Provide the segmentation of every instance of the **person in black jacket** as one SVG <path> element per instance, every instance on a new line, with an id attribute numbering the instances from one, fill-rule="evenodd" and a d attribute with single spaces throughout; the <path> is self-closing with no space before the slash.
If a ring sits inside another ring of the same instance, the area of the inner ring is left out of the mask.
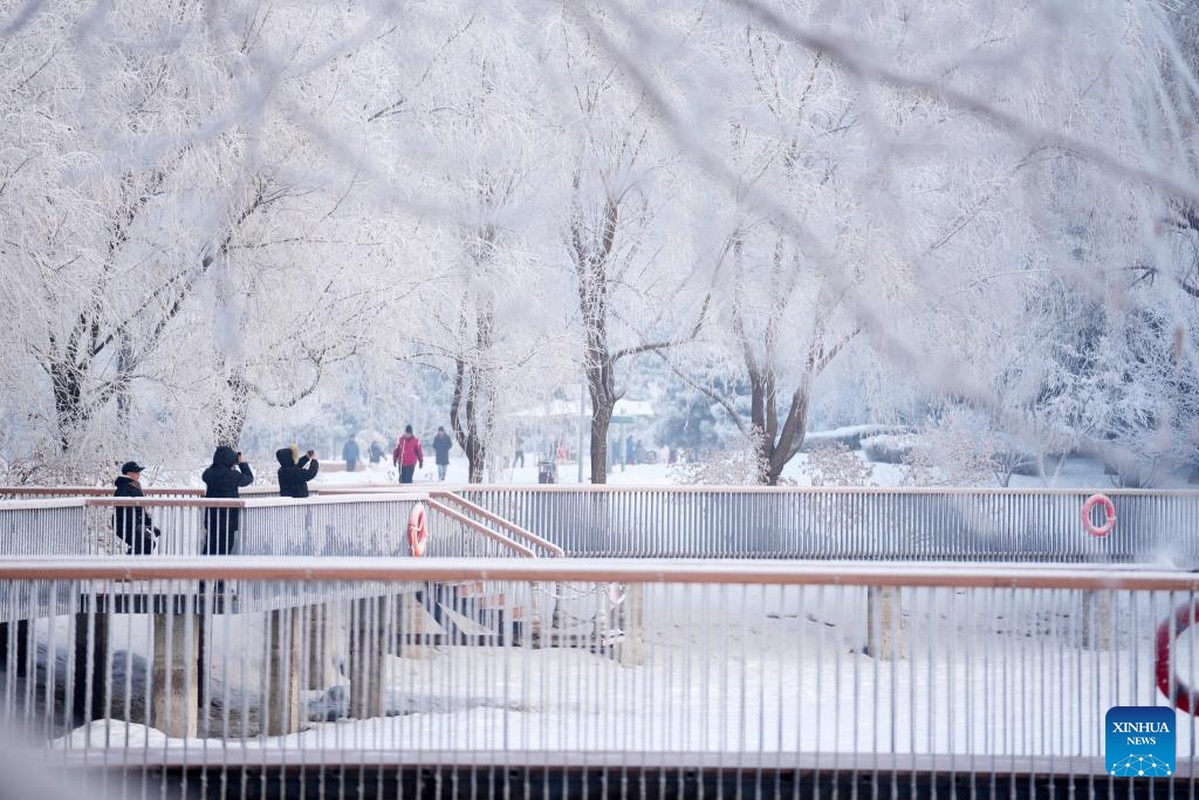
<path id="1" fill-rule="evenodd" d="M 227 446 L 218 446 L 214 452 L 212 464 L 204 470 L 201 477 L 206 486 L 205 498 L 239 498 L 239 488 L 250 485 L 253 481 L 253 472 L 240 453 Z M 207 555 L 223 555 L 233 552 L 239 523 L 239 508 L 208 508 L 206 515 L 206 540 L 203 553 Z"/>
<path id="2" fill-rule="evenodd" d="M 432 447 L 435 453 L 435 461 L 438 471 L 438 479 L 444 482 L 449 463 L 449 452 L 453 445 L 452 439 L 445 431 L 443 426 L 438 426 L 437 431 L 432 441 Z"/>
<path id="3" fill-rule="evenodd" d="M 139 506 L 117 506 L 114 513 L 114 533 L 126 546 L 126 554 L 150 554 L 153 550 L 159 531 L 153 527 L 150 514 Z M 114 497 L 125 497 L 130 498 L 145 497 L 140 485 L 140 476 L 144 468 L 134 461 L 128 461 L 121 467 L 121 474 L 115 481 Z"/>
<path id="4" fill-rule="evenodd" d="M 307 483 L 315 477 L 319 469 L 319 464 L 312 449 L 297 459 L 298 448 L 295 444 L 286 448 L 281 448 L 275 452 L 280 465 L 278 473 L 279 492 L 281 496 L 300 498 L 304 498 L 309 496 Z"/>
<path id="5" fill-rule="evenodd" d="M 354 437 L 351 435 L 343 445 L 342 455 L 345 462 L 347 472 L 355 472 L 357 468 L 357 463 L 359 459 L 360 453 L 359 447 Z"/>

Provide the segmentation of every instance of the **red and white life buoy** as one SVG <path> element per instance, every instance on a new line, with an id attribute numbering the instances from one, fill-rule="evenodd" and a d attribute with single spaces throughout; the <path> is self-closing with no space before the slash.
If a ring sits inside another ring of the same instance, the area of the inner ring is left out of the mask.
<path id="1" fill-rule="evenodd" d="M 423 504 L 417 503 L 413 507 L 410 513 L 408 528 L 408 538 L 411 554 L 415 557 L 421 557 L 425 553 L 428 537 L 428 531 L 426 521 L 426 513 Z"/>
<path id="2" fill-rule="evenodd" d="M 1199 619 L 1199 601 L 1182 603 L 1172 615 L 1162 622 L 1157 629 L 1156 638 L 1155 676 L 1158 689 L 1181 711 L 1194 714 L 1199 707 L 1199 692 L 1184 683 L 1174 675 L 1171 660 L 1171 652 L 1175 639 L 1185 631 Z"/>
<path id="3" fill-rule="evenodd" d="M 1112 530 L 1116 522 L 1116 514 L 1113 502 L 1105 494 L 1097 493 L 1091 496 L 1084 502 L 1081 512 L 1081 517 L 1084 530 L 1090 535 L 1096 537 L 1103 537 L 1108 535 Z M 1099 526 L 1095 525 L 1092 518 L 1092 509 L 1097 505 L 1101 505 L 1105 513 L 1105 522 Z"/>

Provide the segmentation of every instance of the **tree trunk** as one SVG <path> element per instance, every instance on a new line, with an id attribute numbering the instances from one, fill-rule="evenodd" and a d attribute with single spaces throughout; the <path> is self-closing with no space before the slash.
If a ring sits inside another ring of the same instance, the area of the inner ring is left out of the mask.
<path id="1" fill-rule="evenodd" d="M 608 443 L 607 439 L 612 415 L 612 407 L 614 403 L 606 407 L 595 403 L 593 393 L 593 412 L 591 422 L 591 439 L 590 450 L 591 484 L 606 484 Z"/>
<path id="2" fill-rule="evenodd" d="M 476 412 L 475 395 L 478 391 L 478 381 L 473 373 L 468 375 L 470 368 L 460 355 L 456 360 L 455 378 L 449 413 L 451 429 L 468 462 L 468 483 L 481 483 L 484 476 L 485 444 L 481 441 Z"/>
<path id="3" fill-rule="evenodd" d="M 248 411 L 250 390 L 239 368 L 226 377 L 228 392 L 220 402 L 219 416 L 215 423 L 214 432 L 217 445 L 226 445 L 238 450 Z"/>
<path id="4" fill-rule="evenodd" d="M 777 486 L 783 469 L 798 452 L 806 435 L 807 418 L 810 401 L 810 392 L 805 388 L 797 389 L 780 429 L 777 417 L 773 412 L 774 400 L 772 395 L 769 403 L 754 403 L 751 418 L 752 428 L 759 441 L 758 447 L 761 483 L 770 486 Z"/>
<path id="5" fill-rule="evenodd" d="M 64 455 L 70 451 L 76 432 L 87 420 L 88 416 L 82 405 L 81 377 L 79 371 L 73 364 L 63 361 L 56 361 L 51 363 L 49 368 L 54 397 L 60 452 Z"/>
<path id="6" fill-rule="evenodd" d="M 487 450 L 486 434 L 492 427 L 489 423 L 494 407 L 493 389 L 485 367 L 481 362 L 468 363 L 464 354 L 456 358 L 454 386 L 450 410 L 450 422 L 456 438 L 468 461 L 468 482 L 480 484 L 484 479 Z M 474 315 L 476 359 L 492 350 L 494 318 L 490 312 L 479 310 Z M 471 319 L 464 311 L 459 320 L 463 330 Z"/>

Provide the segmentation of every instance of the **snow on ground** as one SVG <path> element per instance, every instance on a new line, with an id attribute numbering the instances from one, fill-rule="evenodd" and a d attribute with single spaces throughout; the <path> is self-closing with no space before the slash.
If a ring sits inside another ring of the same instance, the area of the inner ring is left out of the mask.
<path id="1" fill-rule="evenodd" d="M 1011 488 L 1082 488 L 1111 489 L 1112 483 L 1099 464 L 1085 459 L 1068 459 L 1058 475 L 1049 481 L 1027 476 L 1012 476 Z M 372 464 L 368 462 L 356 472 L 321 470 L 312 484 L 314 488 L 356 485 L 397 485 L 395 471 L 389 463 Z M 614 465 L 607 477 L 607 484 L 615 486 L 656 486 L 677 484 L 671 464 L 646 464 Z M 523 466 L 509 466 L 488 476 L 486 482 L 508 484 L 537 484 L 539 475 L 537 454 L 527 454 Z M 876 463 L 872 465 L 871 484 L 877 486 L 898 486 L 903 484 L 906 468 L 901 465 Z M 585 464 L 581 476 L 578 462 L 558 462 L 558 484 L 590 483 L 590 466 Z M 801 453 L 784 469 L 783 478 L 800 485 L 807 485 L 807 453 Z M 468 472 L 466 459 L 451 453 L 445 485 L 459 485 L 467 482 Z M 439 483 L 435 466 L 427 459 L 424 469 L 417 471 L 413 485 L 426 489 Z"/>
<path id="2" fill-rule="evenodd" d="M 414 753 L 443 750 L 540 750 L 582 752 L 710 752 L 730 754 L 774 752 L 999 755 L 1022 757 L 1102 755 L 1104 715 L 1112 705 L 1160 705 L 1153 678 L 1153 623 L 1160 611 L 1153 598 L 1116 597 L 1105 611 L 1122 634 L 1109 640 L 1085 641 L 1078 628 L 1080 593 L 994 590 L 913 590 L 904 597 L 901 626 L 894 629 L 890 657 L 864 654 L 865 591 L 840 587 L 713 587 L 656 585 L 647 588 L 641 656 L 623 659 L 578 648 L 445 646 L 413 648 L 402 657 L 389 656 L 388 717 L 311 723 L 307 730 L 289 736 L 183 740 L 118 720 L 100 720 L 59 739 L 57 746 L 165 749 L 360 749 Z M 251 700 L 261 678 L 252 662 L 242 661 L 236 671 Z M 1189 752 L 1195 719 L 1177 715 L 1179 752 Z M 238 653 L 261 651 L 246 645 Z"/>

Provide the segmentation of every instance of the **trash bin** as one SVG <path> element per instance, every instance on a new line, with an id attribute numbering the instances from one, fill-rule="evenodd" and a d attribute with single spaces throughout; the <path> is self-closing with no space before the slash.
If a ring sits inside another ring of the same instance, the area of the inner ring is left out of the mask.
<path id="1" fill-rule="evenodd" d="M 553 484 L 557 482 L 557 474 L 556 463 L 553 461 L 544 460 L 539 461 L 538 484 Z"/>

